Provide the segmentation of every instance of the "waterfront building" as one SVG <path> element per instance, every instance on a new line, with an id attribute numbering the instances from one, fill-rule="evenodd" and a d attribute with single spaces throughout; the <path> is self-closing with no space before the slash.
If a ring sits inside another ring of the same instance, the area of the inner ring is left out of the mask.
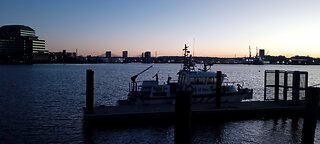
<path id="1" fill-rule="evenodd" d="M 122 51 L 122 58 L 127 58 L 128 56 L 128 51 Z"/>
<path id="2" fill-rule="evenodd" d="M 151 58 L 151 52 L 150 51 L 146 51 L 144 54 L 144 58 L 149 59 L 147 58 Z"/>
<path id="3" fill-rule="evenodd" d="M 265 56 L 265 50 L 263 49 L 259 49 L 259 57 L 263 59 Z"/>
<path id="4" fill-rule="evenodd" d="M 142 57 L 142 62 L 145 63 L 151 63 L 152 62 L 151 53 L 150 51 L 147 51 L 143 53 L 144 55 L 143 59 Z"/>
<path id="5" fill-rule="evenodd" d="M 67 52 L 66 50 L 62 50 L 62 52 L 49 52 L 49 54 L 50 62 L 65 63 L 75 63 L 77 60 L 77 52 Z"/>
<path id="6" fill-rule="evenodd" d="M 0 61 L 19 62 L 32 62 L 35 60 L 39 60 L 48 59 L 48 56 L 46 55 L 48 52 L 45 48 L 45 40 L 43 40 L 39 39 L 36 35 L 35 30 L 29 27 L 30 26 L 18 25 L 7 25 L 0 27 Z"/>
<path id="7" fill-rule="evenodd" d="M 111 53 L 112 55 L 111 51 L 106 51 L 105 56 L 106 54 L 106 58 L 111 58 Z"/>

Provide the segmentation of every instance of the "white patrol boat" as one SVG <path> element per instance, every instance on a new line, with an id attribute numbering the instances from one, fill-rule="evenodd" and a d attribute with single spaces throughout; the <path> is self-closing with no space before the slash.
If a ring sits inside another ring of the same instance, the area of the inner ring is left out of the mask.
<path id="1" fill-rule="evenodd" d="M 129 92 L 127 100 L 119 100 L 117 103 L 121 105 L 126 104 L 174 104 L 178 85 L 179 86 L 191 86 L 192 90 L 192 103 L 214 103 L 215 99 L 217 83 L 217 76 L 216 72 L 209 71 L 211 65 L 207 65 L 205 64 L 203 69 L 197 71 L 194 66 L 191 55 L 189 55 L 188 47 L 185 44 L 184 53 L 185 61 L 182 68 L 178 73 L 178 82 L 172 82 L 169 76 L 167 83 L 162 85 L 158 83 L 158 74 L 155 75 L 156 80 L 147 80 L 143 81 L 138 85 L 136 78 L 141 74 L 151 68 L 152 66 L 149 67 L 138 74 L 131 77 L 132 82 L 129 85 Z M 221 86 L 221 103 L 230 102 L 240 102 L 245 99 L 252 99 L 253 89 L 243 88 L 243 83 L 233 82 L 223 82 L 226 76 L 225 74 L 222 74 L 221 81 L 222 81 Z"/>

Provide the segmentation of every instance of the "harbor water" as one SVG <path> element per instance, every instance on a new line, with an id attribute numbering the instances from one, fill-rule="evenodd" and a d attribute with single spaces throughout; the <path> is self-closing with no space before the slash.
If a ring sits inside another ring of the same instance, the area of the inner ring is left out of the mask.
<path id="1" fill-rule="evenodd" d="M 140 72 L 151 65 L 154 67 L 137 77 L 137 81 L 151 79 L 158 72 L 160 83 L 166 83 L 168 76 L 177 79 L 177 72 L 181 68 L 181 64 L 133 64 L 46 64 L 24 65 L 0 65 L 0 143 L 111 143 L 115 144 L 120 143 L 149 143 L 173 143 L 174 139 L 174 126 L 169 126 L 118 128 L 99 128 L 87 130 L 83 128 L 83 108 L 85 105 L 85 91 L 86 69 L 90 69 L 94 70 L 94 105 L 116 105 L 117 100 L 126 98 L 130 81 L 130 77 Z M 303 119 L 288 117 L 287 118 L 267 119 L 259 119 L 215 122 L 211 124 L 194 126 L 192 143 L 301 143 Z M 229 81 L 243 81 L 245 87 L 253 88 L 254 92 L 253 100 L 263 100 L 264 70 L 270 70 L 307 71 L 309 74 L 309 85 L 320 84 L 320 66 L 308 66 L 302 65 L 298 66 L 288 65 L 217 65 L 212 66 L 212 71 L 221 71 L 227 75 Z M 320 123 L 318 123 L 315 139 L 315 143 L 320 143 Z"/>

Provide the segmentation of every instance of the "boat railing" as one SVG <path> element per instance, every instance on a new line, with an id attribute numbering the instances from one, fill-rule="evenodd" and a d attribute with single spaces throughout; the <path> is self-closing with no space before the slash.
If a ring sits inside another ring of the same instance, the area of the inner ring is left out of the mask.
<path id="1" fill-rule="evenodd" d="M 138 90 L 137 82 L 130 82 L 129 85 L 129 90 L 130 92 L 134 92 Z"/>
<path id="2" fill-rule="evenodd" d="M 244 82 L 242 81 L 231 81 L 233 82 L 226 81 L 228 82 L 223 82 L 222 85 L 225 86 L 237 86 L 239 84 L 242 88 L 244 86 Z"/>
<path id="3" fill-rule="evenodd" d="M 132 92 L 138 91 L 141 90 L 141 85 L 143 81 L 136 81 L 134 82 L 130 82 L 129 85 L 129 91 Z"/>
<path id="4" fill-rule="evenodd" d="M 170 83 L 178 83 L 178 80 L 170 80 Z"/>
<path id="5" fill-rule="evenodd" d="M 144 81 L 134 81 L 136 82 L 132 82 L 128 83 L 129 87 L 129 90 L 130 92 L 141 91 L 142 87 L 142 85 Z M 170 80 L 169 83 L 168 82 L 167 80 L 167 84 L 168 84 L 171 83 L 178 83 L 178 80 Z"/>

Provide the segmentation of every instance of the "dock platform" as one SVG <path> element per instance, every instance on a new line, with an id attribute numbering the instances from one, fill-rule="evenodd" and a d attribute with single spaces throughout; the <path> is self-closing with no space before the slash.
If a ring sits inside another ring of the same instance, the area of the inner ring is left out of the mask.
<path id="1" fill-rule="evenodd" d="M 301 72 L 297 71 L 293 72 L 274 70 L 276 71 L 265 71 L 265 86 L 264 101 L 249 101 L 233 103 L 222 103 L 221 98 L 221 86 L 218 84 L 216 88 L 216 98 L 215 102 L 209 103 L 194 103 L 190 105 L 192 97 L 191 92 L 186 90 L 184 91 L 177 92 L 176 101 L 178 109 L 176 113 L 176 105 L 172 104 L 160 104 L 148 105 L 144 104 L 112 106 L 105 106 L 93 107 L 93 70 L 87 70 L 87 84 L 86 107 L 84 110 L 84 124 L 96 124 L 99 126 L 105 125 L 110 126 L 115 126 L 118 124 L 122 126 L 142 124 L 142 125 L 173 124 L 178 116 L 178 121 L 182 121 L 185 119 L 191 119 L 192 123 L 197 122 L 210 122 L 220 120 L 254 119 L 257 118 L 271 118 L 291 116 L 301 116 L 305 113 L 306 106 L 303 94 L 307 95 L 306 93 L 308 76 L 306 72 Z M 319 95 L 315 92 L 308 94 L 310 98 Z M 220 81 L 221 76 L 217 76 L 217 81 Z M 271 92 L 271 96 L 267 96 L 267 92 Z M 217 75 L 222 73 L 221 71 L 217 71 Z M 280 84 L 280 80 L 283 74 L 283 79 Z M 282 93 L 279 92 L 281 88 Z M 289 97 L 292 100 L 288 100 Z"/>
<path id="2" fill-rule="evenodd" d="M 199 104 L 192 104 L 192 120 L 195 122 L 209 122 L 219 120 L 223 120 L 227 119 L 232 120 L 241 119 L 264 118 L 272 117 L 295 116 L 300 116 L 304 113 L 305 105 L 305 101 L 299 101 L 299 103 L 293 106 L 291 101 L 249 101 L 251 102 L 230 103 L 222 104 L 221 108 L 217 110 L 213 103 Z M 93 113 L 84 113 L 84 118 L 85 122 L 90 123 L 99 123 L 99 125 L 102 123 L 112 126 L 116 126 L 116 124 L 127 125 L 132 125 L 141 124 L 145 125 L 152 124 L 174 124 L 175 120 L 175 105 L 171 104 L 172 105 L 166 104 L 168 105 L 133 105 L 111 106 L 104 106 L 94 107 Z"/>

